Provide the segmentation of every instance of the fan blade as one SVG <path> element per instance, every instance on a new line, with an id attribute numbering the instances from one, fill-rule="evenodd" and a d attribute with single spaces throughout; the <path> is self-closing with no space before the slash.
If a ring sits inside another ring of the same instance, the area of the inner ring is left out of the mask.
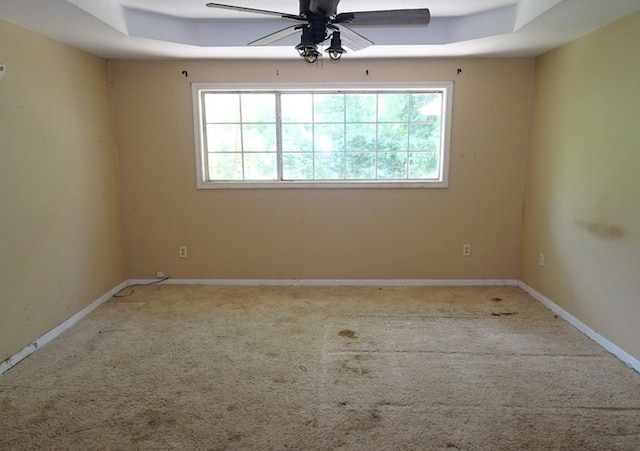
<path id="1" fill-rule="evenodd" d="M 279 40 L 287 37 L 297 32 L 300 27 L 295 25 L 280 30 L 265 36 L 249 43 L 248 45 L 253 46 L 261 46 L 268 45 Z"/>
<path id="2" fill-rule="evenodd" d="M 338 14 L 332 22 L 335 23 L 347 23 L 351 26 L 376 26 L 399 25 L 428 25 L 430 21 L 430 12 L 428 8 L 422 9 L 407 9 L 393 10 L 373 11 L 351 12 Z"/>
<path id="3" fill-rule="evenodd" d="M 370 40 L 356 32 L 350 29 L 343 25 L 334 25 L 340 32 L 341 41 L 344 46 L 353 51 L 362 50 L 374 44 L 374 42 Z M 333 26 L 330 28 L 334 28 Z"/>
<path id="4" fill-rule="evenodd" d="M 273 11 L 252 8 L 237 6 L 215 3 L 207 3 L 206 6 L 211 8 L 215 8 L 232 10 L 240 12 L 245 12 L 252 13 L 275 16 L 280 17 L 286 19 L 306 21 L 306 19 L 299 15 L 295 15 Z"/>

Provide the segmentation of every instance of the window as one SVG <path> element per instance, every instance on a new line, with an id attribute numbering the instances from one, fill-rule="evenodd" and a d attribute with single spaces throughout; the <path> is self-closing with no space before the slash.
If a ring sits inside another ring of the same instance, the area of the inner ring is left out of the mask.
<path id="1" fill-rule="evenodd" d="M 337 187 L 424 186 L 445 187 L 447 182 L 452 83 L 440 83 L 393 87 L 333 89 L 329 88 L 277 88 L 201 85 L 193 85 L 197 148 L 198 188 L 234 187 L 330 186 Z"/>

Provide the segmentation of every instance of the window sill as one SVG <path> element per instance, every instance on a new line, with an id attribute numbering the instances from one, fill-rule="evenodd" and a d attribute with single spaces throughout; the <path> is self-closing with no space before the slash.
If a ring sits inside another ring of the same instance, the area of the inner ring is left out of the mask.
<path id="1" fill-rule="evenodd" d="M 197 189 L 306 189 L 346 189 L 386 189 L 391 188 L 395 189 L 399 188 L 403 189 L 428 188 L 448 188 L 448 183 L 444 181 L 348 181 L 267 181 L 263 182 L 198 182 Z"/>

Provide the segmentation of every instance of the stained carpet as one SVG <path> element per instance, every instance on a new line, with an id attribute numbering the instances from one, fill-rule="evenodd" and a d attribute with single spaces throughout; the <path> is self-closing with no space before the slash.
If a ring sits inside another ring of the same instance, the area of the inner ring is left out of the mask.
<path id="1" fill-rule="evenodd" d="M 0 377 L 0 449 L 129 450 L 518 450 L 640 450 L 640 376 L 516 287 L 225 287 L 168 285 L 130 288 L 92 313 L 67 332 Z"/>

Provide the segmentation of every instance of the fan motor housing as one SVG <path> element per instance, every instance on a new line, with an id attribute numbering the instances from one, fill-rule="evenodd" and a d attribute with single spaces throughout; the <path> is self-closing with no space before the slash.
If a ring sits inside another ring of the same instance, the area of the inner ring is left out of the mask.
<path id="1" fill-rule="evenodd" d="M 316 44 L 319 44 L 323 42 L 327 39 L 327 21 L 325 18 L 317 17 L 312 16 L 309 20 L 309 28 L 313 42 Z"/>
<path id="2" fill-rule="evenodd" d="M 300 15 L 302 15 L 310 12 L 317 15 L 321 16 L 325 16 L 329 17 L 337 14 L 337 7 L 340 0 L 299 0 L 300 11 Z"/>

